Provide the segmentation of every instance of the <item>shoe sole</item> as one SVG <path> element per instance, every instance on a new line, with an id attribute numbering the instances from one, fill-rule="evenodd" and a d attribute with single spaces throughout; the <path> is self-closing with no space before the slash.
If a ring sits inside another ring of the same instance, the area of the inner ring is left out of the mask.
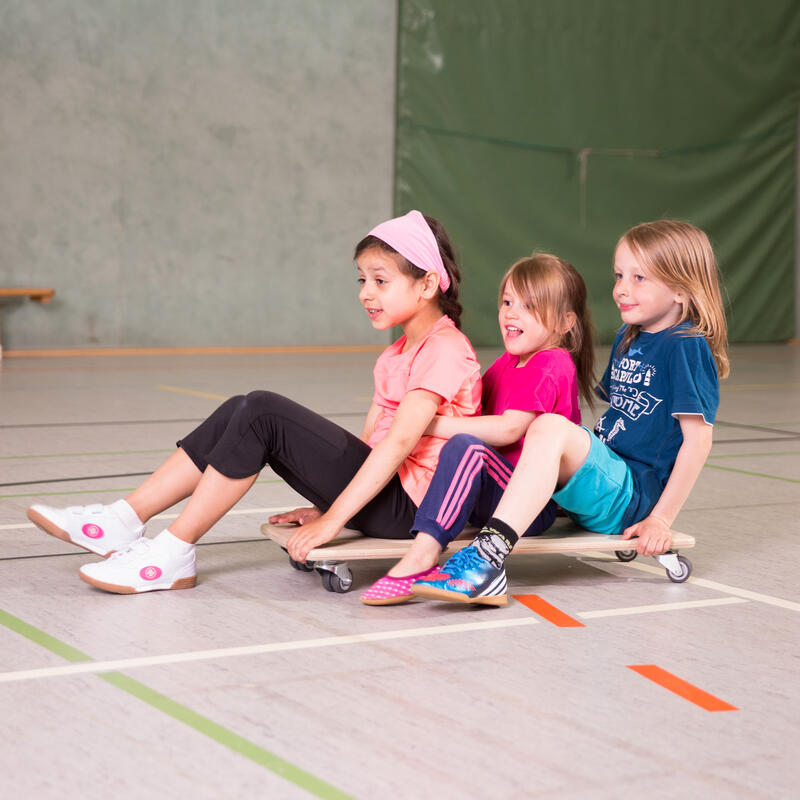
<path id="1" fill-rule="evenodd" d="M 196 576 L 178 579 L 170 587 L 137 589 L 130 586 L 117 585 L 103 582 L 90 577 L 79 571 L 79 577 L 85 582 L 95 587 L 112 593 L 123 594 L 130 594 L 157 591 L 187 589 L 195 587 L 196 583 Z"/>
<path id="2" fill-rule="evenodd" d="M 426 586 L 415 586 L 411 588 L 414 595 L 422 598 L 467 604 L 477 604 L 493 606 L 506 606 L 508 602 L 508 595 L 506 594 L 487 596 L 470 597 L 461 593 L 444 590 Z"/>
<path id="3" fill-rule="evenodd" d="M 393 605 L 402 604 L 414 599 L 414 594 L 409 594 L 390 598 L 376 599 L 368 599 L 360 598 L 362 603 L 373 606 Z"/>
<path id="4" fill-rule="evenodd" d="M 57 526 L 38 512 L 29 509 L 27 512 L 27 518 L 40 529 L 52 536 L 75 546 L 102 557 L 107 558 L 117 551 L 99 551 L 77 542 L 73 540 L 67 532 Z"/>

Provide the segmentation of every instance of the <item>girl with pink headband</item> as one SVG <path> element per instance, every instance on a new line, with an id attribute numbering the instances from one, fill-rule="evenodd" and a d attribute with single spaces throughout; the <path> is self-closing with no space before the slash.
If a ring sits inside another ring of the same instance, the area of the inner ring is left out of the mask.
<path id="1" fill-rule="evenodd" d="M 460 329 L 459 272 L 448 235 L 439 221 L 415 211 L 378 225 L 356 246 L 355 257 L 360 287 L 359 299 L 375 330 L 387 331 L 398 325 L 404 334 L 380 355 L 374 369 L 375 391 L 360 438 L 289 399 L 264 390 L 228 399 L 199 426 L 178 442 L 177 450 L 130 495 L 111 504 L 55 508 L 39 504 L 30 507 L 28 517 L 45 532 L 109 559 L 81 566 L 78 576 L 93 586 L 118 594 L 193 587 L 196 582 L 195 543 L 248 492 L 263 467 L 268 466 L 314 506 L 271 517 L 271 522 L 293 522 L 299 526 L 287 545 L 291 558 L 302 563 L 310 549 L 333 538 L 346 525 L 381 538 L 409 538 L 416 511 L 427 490 L 445 439 L 425 432 L 434 418 L 472 416 L 479 412 L 481 392 L 480 369 L 472 347 Z M 144 537 L 146 521 L 187 497 L 189 501 L 171 525 L 153 538 Z"/>

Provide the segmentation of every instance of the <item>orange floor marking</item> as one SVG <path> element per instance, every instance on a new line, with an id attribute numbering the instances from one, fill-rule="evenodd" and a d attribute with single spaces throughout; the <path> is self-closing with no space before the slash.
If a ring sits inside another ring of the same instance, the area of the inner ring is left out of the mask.
<path id="1" fill-rule="evenodd" d="M 557 608 L 547 602 L 537 595 L 512 595 L 513 598 L 524 605 L 535 613 L 557 626 L 562 627 L 586 627 L 583 623 L 569 616 Z"/>
<path id="2" fill-rule="evenodd" d="M 700 689 L 667 671 L 655 665 L 629 665 L 629 668 L 670 691 L 708 711 L 720 711 L 739 710 L 738 708 Z"/>

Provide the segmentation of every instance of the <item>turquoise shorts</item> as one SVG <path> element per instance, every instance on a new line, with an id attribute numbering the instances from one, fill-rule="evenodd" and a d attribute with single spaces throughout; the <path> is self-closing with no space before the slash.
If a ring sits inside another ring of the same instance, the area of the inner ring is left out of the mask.
<path id="1" fill-rule="evenodd" d="M 591 441 L 590 451 L 585 461 L 563 488 L 552 494 L 555 500 L 576 523 L 589 530 L 605 534 L 615 534 L 622 533 L 620 526 L 633 494 L 633 480 L 631 471 L 626 462 L 587 428 Z"/>

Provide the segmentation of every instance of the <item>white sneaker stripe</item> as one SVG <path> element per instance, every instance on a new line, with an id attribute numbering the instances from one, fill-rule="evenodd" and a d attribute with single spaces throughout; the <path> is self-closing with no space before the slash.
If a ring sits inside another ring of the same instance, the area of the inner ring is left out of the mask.
<path id="1" fill-rule="evenodd" d="M 484 591 L 479 593 L 477 596 L 492 596 L 502 594 L 506 592 L 507 584 L 505 572 L 504 569 Z"/>

